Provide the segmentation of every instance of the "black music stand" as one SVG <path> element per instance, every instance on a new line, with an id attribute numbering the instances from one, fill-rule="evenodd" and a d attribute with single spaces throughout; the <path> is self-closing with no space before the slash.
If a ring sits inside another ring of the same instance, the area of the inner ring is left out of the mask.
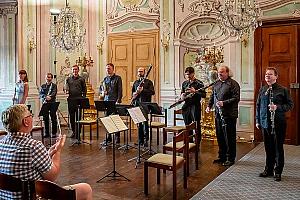
<path id="1" fill-rule="evenodd" d="M 97 126 L 97 134 L 98 136 L 99 123 L 98 125 L 99 119 L 99 115 L 98 115 L 100 111 L 104 111 L 105 112 L 105 116 L 110 116 L 108 115 L 115 114 L 117 112 L 116 109 L 116 101 L 106 101 L 100 100 L 102 101 L 93 101 L 95 102 L 95 106 L 97 111 L 97 121 L 98 119 Z M 101 145 L 100 149 L 108 146 L 107 141 L 107 133 L 105 136 L 105 144 L 99 144 Z"/>
<path id="2" fill-rule="evenodd" d="M 121 132 L 119 131 L 123 131 L 128 130 L 128 129 L 119 116 L 117 116 L 121 122 L 125 127 L 125 129 L 118 129 L 118 127 L 116 127 L 118 130 L 110 132 L 108 133 L 111 134 L 112 134 L 112 143 L 113 147 L 112 145 L 113 151 L 113 170 L 98 180 L 97 183 L 98 183 L 105 179 L 106 178 L 110 177 L 114 179 L 115 181 L 115 178 L 119 178 L 119 177 L 123 178 L 128 181 L 130 181 L 130 180 L 116 171 L 116 167 L 115 154 L 115 134 Z M 106 128 L 108 131 L 107 127 Z M 107 116 L 106 118 L 108 118 Z M 113 123 L 115 123 L 114 121 Z"/>
<path id="3" fill-rule="evenodd" d="M 152 114 L 157 115 L 163 115 L 162 111 L 158 104 L 153 102 L 142 102 L 142 103 L 146 108 L 147 106 L 148 112 L 148 113 L 152 115 Z M 151 142 L 152 140 L 152 128 L 149 132 L 150 137 L 149 141 L 150 139 L 149 149 L 145 152 L 142 154 L 142 156 L 148 153 L 150 155 L 152 155 L 156 153 L 156 152 L 152 150 Z M 149 128 L 151 128 L 151 119 L 150 121 Z"/>
<path id="4" fill-rule="evenodd" d="M 121 104 L 117 104 L 116 107 L 116 113 L 120 116 L 124 116 L 129 117 L 127 116 L 131 117 L 130 116 L 128 112 L 128 108 L 129 109 L 133 107 L 133 105 L 127 105 Z M 131 148 L 137 148 L 133 146 L 128 144 L 129 139 L 128 138 L 128 130 L 127 130 L 126 134 L 126 138 L 124 135 L 124 140 L 127 140 L 123 142 L 126 143 L 122 146 L 117 149 L 121 150 L 119 149 L 124 149 L 124 151 L 129 150 L 129 146 Z M 130 142 L 131 140 L 131 119 L 129 119 L 129 128 Z"/>
<path id="5" fill-rule="evenodd" d="M 42 106 L 38 116 L 40 117 L 41 116 L 50 115 L 50 111 L 54 112 L 56 113 L 58 109 L 60 102 L 50 102 L 42 104 Z M 50 139 L 49 142 L 50 147 L 52 144 L 52 139 L 50 135 L 49 136 Z M 49 129 L 50 127 L 50 117 L 48 122 L 49 124 Z M 42 134 L 42 140 L 44 140 L 44 136 Z M 51 125 L 51 129 L 52 131 L 52 127 Z"/>
<path id="6" fill-rule="evenodd" d="M 144 109 L 140 106 L 135 107 L 130 109 L 128 109 L 128 111 L 132 119 L 135 124 L 138 124 L 138 126 L 141 126 L 143 122 L 147 120 L 145 114 L 146 111 L 141 111 Z M 135 157 L 128 160 L 129 162 L 136 159 L 135 168 L 137 168 L 138 164 L 142 163 L 141 162 L 141 159 L 144 159 L 141 154 L 141 149 L 139 139 L 139 133 L 138 136 L 138 155 Z"/>
<path id="7" fill-rule="evenodd" d="M 89 99 L 84 97 L 76 97 L 78 98 L 73 98 L 69 100 L 72 101 L 73 105 L 76 105 L 77 109 L 77 113 L 75 119 L 75 131 L 76 141 L 70 146 L 74 146 L 72 145 L 76 144 L 78 145 L 84 143 L 89 144 L 91 144 L 83 140 L 82 141 L 80 136 L 81 128 L 78 122 L 80 121 L 81 117 L 81 113 L 82 111 L 84 115 L 84 109 L 90 109 Z"/>

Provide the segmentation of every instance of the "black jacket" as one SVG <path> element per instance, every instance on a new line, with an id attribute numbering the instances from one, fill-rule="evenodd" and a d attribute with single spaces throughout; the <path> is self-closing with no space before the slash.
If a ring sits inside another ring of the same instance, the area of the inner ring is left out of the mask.
<path id="1" fill-rule="evenodd" d="M 282 86 L 275 82 L 272 86 L 273 98 L 273 102 L 277 107 L 276 111 L 275 112 L 275 123 L 281 123 L 279 122 L 285 120 L 285 112 L 286 112 L 292 109 L 293 105 L 288 89 Z M 260 126 L 263 128 L 268 128 L 270 124 L 270 113 L 268 105 L 270 104 L 270 94 L 269 90 L 267 93 L 267 89 L 270 87 L 266 85 L 260 88 L 256 104 L 256 123 L 261 125 Z"/>
<path id="2" fill-rule="evenodd" d="M 224 118 L 238 118 L 238 104 L 240 100 L 240 87 L 238 83 L 234 80 L 229 77 L 229 78 L 224 81 L 217 81 L 213 86 L 213 91 L 208 103 L 208 106 L 211 108 L 218 101 L 223 101 L 222 113 Z M 215 109 L 216 115 L 216 116 L 220 116 L 218 114 L 218 109 Z"/>
<path id="3" fill-rule="evenodd" d="M 115 101 L 119 103 L 121 103 L 122 99 L 122 81 L 121 77 L 115 74 L 111 76 L 106 76 L 104 79 L 103 83 L 105 84 L 105 89 L 107 92 L 107 93 L 104 98 L 105 101 Z"/>
<path id="4" fill-rule="evenodd" d="M 143 86 L 143 90 L 141 92 L 137 97 L 136 100 L 140 102 L 151 102 L 151 96 L 155 94 L 153 82 L 151 80 L 147 79 L 145 79 Z M 139 79 L 135 81 L 132 88 L 132 94 L 136 91 L 141 82 L 141 80 Z"/>

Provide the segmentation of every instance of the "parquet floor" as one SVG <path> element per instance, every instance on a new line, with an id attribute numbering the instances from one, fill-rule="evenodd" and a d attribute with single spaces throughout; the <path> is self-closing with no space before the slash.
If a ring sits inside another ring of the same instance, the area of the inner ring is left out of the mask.
<path id="1" fill-rule="evenodd" d="M 106 178 L 100 183 L 95 182 L 113 170 L 112 152 L 112 148 L 100 149 L 99 146 L 104 137 L 105 131 L 100 127 L 100 137 L 97 141 L 95 131 L 93 129 L 93 135 L 92 145 L 84 144 L 70 146 L 75 140 L 68 138 L 62 154 L 61 163 L 61 172 L 59 177 L 56 182 L 61 185 L 73 184 L 79 182 L 87 182 L 92 186 L 94 199 L 98 200 L 111 199 L 133 199 L 137 200 L 144 199 L 158 199 L 165 200 L 172 199 L 172 174 L 169 172 L 161 176 L 161 185 L 156 185 L 156 170 L 150 168 L 149 173 L 149 195 L 145 196 L 143 192 L 143 163 L 138 164 L 135 170 L 135 161 L 128 162 L 128 159 L 137 156 L 137 150 L 133 148 L 126 151 L 115 150 L 116 160 L 116 171 L 131 180 L 118 179 L 114 180 L 110 178 Z M 199 161 L 199 170 L 195 170 L 194 160 L 192 155 L 190 164 L 191 170 L 188 179 L 188 188 L 184 191 L 183 186 L 182 170 L 177 177 L 178 199 L 189 199 L 220 174 L 227 169 L 225 167 L 211 163 L 217 157 L 218 149 L 216 142 L 205 140 L 201 142 L 201 151 Z M 256 144 L 248 143 L 237 143 L 237 160 L 254 148 Z M 136 143 L 136 133 L 134 132 L 130 144 Z M 85 140 L 89 141 L 89 135 L 87 132 Z M 121 145 L 123 141 L 123 136 L 121 133 Z M 156 145 L 155 138 L 152 143 Z M 62 131 L 67 134 L 67 129 Z M 154 146 L 155 151 L 158 147 Z M 161 145 L 158 149 L 161 150 Z"/>

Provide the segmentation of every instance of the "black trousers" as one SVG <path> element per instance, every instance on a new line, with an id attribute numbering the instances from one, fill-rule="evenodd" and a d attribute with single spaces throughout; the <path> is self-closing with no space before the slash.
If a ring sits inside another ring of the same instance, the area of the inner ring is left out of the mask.
<path id="1" fill-rule="evenodd" d="M 191 105 L 182 109 L 182 113 L 185 125 L 188 125 L 193 122 L 196 121 L 198 136 L 198 141 L 200 144 L 201 138 L 201 128 L 200 124 L 201 112 L 201 105 Z M 189 134 L 190 135 L 194 134 L 193 133 L 192 130 Z"/>
<path id="2" fill-rule="evenodd" d="M 148 121 L 144 121 L 146 122 L 143 122 L 139 124 L 138 125 L 138 133 L 139 135 L 138 134 L 139 143 L 142 144 L 144 143 L 144 140 L 149 141 L 149 125 Z"/>
<path id="3" fill-rule="evenodd" d="M 68 112 L 69 112 L 71 128 L 73 133 L 76 133 L 76 121 L 81 119 L 81 112 L 78 111 L 78 101 L 75 97 L 75 99 L 69 97 L 68 100 Z M 80 129 L 79 130 L 80 132 Z"/>
<path id="4" fill-rule="evenodd" d="M 266 163 L 265 170 L 271 173 L 274 169 L 275 174 L 281 174 L 283 170 L 284 164 L 284 151 L 283 146 L 286 134 L 286 122 L 287 121 L 283 120 L 279 123 L 275 123 L 275 135 L 271 133 L 271 128 L 266 129 L 262 129 L 266 156 Z"/>
<path id="5" fill-rule="evenodd" d="M 56 112 L 51 109 L 49 110 L 52 124 L 52 135 L 56 135 L 57 131 L 57 121 Z M 49 133 L 49 125 L 50 127 L 49 120 L 49 114 L 45 115 L 44 114 L 43 118 L 45 125 L 45 135 L 49 135 L 50 131 Z"/>
<path id="6" fill-rule="evenodd" d="M 216 129 L 216 133 L 219 149 L 219 159 L 220 159 L 224 161 L 228 160 L 233 162 L 234 160 L 235 162 L 236 154 L 236 125 L 237 119 L 235 118 L 226 118 L 225 120 L 226 126 L 226 130 L 225 130 L 221 119 L 219 115 L 215 118 Z"/>

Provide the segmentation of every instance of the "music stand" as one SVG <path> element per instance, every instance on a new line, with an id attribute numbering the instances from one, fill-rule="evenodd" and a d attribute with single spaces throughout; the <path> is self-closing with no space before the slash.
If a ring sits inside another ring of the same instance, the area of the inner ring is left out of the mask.
<path id="1" fill-rule="evenodd" d="M 42 104 L 42 106 L 38 116 L 41 117 L 41 116 L 50 115 L 50 113 L 51 111 L 56 113 L 58 109 L 60 102 L 49 102 Z M 50 135 L 49 136 L 50 139 L 49 142 L 50 147 L 52 144 L 52 139 Z M 48 121 L 49 125 L 48 127 L 50 128 L 50 117 Z M 44 136 L 42 134 L 42 140 L 44 140 Z M 43 120 L 45 124 L 44 118 L 43 116 Z M 51 125 L 51 129 L 52 131 L 52 127 Z M 50 133 L 50 130 L 49 131 Z"/>
<path id="2" fill-rule="evenodd" d="M 148 113 L 152 115 L 152 114 L 157 115 L 163 115 L 162 111 L 158 104 L 153 102 L 142 102 L 142 106 L 143 104 L 145 108 L 146 106 L 148 110 Z M 152 155 L 156 153 L 156 152 L 152 150 L 151 142 L 152 140 L 152 129 L 150 129 L 149 134 L 150 134 L 150 138 L 149 141 L 150 139 L 149 149 L 145 152 L 142 154 L 142 156 L 148 153 L 150 155 Z M 151 128 L 151 120 L 150 121 L 149 128 Z"/>
<path id="3" fill-rule="evenodd" d="M 133 107 L 133 105 L 117 104 L 116 107 L 116 113 L 120 116 L 124 116 L 129 117 L 127 116 L 131 117 L 130 116 L 128 112 L 128 108 L 129 109 Z M 117 149 L 121 150 L 119 149 L 124 149 L 124 151 L 129 150 L 129 147 L 133 148 L 137 148 L 133 146 L 128 144 L 128 130 L 127 130 L 126 134 L 126 138 L 125 136 L 123 137 L 127 139 L 126 140 L 126 142 L 127 143 Z M 131 119 L 129 119 L 129 126 L 130 142 L 131 140 Z"/>
<path id="4" fill-rule="evenodd" d="M 120 117 L 121 116 L 115 115 L 110 116 L 102 118 L 101 119 L 101 120 L 105 127 L 107 131 L 111 134 L 112 134 L 113 156 L 113 170 L 98 180 L 97 183 L 102 181 L 104 179 L 109 177 L 116 178 L 121 177 L 127 180 L 127 181 L 131 181 L 130 180 L 116 171 L 115 151 L 115 134 L 120 132 L 123 131 L 128 130 L 127 126 L 124 123 Z"/>
<path id="5" fill-rule="evenodd" d="M 97 111 L 97 121 L 98 119 L 97 126 L 97 134 L 98 136 L 99 123 L 98 125 L 99 119 L 99 117 L 98 112 L 103 111 L 105 112 L 105 116 L 108 116 L 112 114 L 116 113 L 116 101 L 106 101 L 100 100 L 102 101 L 93 101 L 95 102 L 95 106 Z M 100 149 L 104 147 L 103 146 L 107 147 L 108 146 L 107 143 L 107 133 L 105 136 L 105 142 L 106 140 L 105 144 L 99 144 L 101 145 Z"/>
<path id="6" fill-rule="evenodd" d="M 88 109 L 90 108 L 89 99 L 85 97 L 76 97 L 78 98 L 73 98 L 69 100 L 72 101 L 73 105 L 76 105 L 77 109 L 77 113 L 75 121 L 75 130 L 76 140 L 71 146 L 75 145 L 73 144 L 79 144 L 77 145 L 84 143 L 89 144 L 91 144 L 83 140 L 82 141 L 80 136 L 81 128 L 78 122 L 80 121 L 81 115 L 81 111 L 82 111 L 84 115 L 84 109 Z"/>
<path id="7" fill-rule="evenodd" d="M 133 108 L 128 109 L 128 111 L 134 123 L 140 125 L 138 126 L 142 125 L 142 122 L 146 121 L 145 113 L 143 112 L 142 111 L 142 107 L 138 106 Z M 141 159 L 143 159 L 142 154 L 141 156 L 140 142 L 138 142 L 138 155 L 135 157 L 128 160 L 129 162 L 133 160 L 136 160 L 135 168 L 137 168 L 137 165 L 141 163 Z M 138 141 L 140 140 L 139 135 L 138 133 Z"/>

